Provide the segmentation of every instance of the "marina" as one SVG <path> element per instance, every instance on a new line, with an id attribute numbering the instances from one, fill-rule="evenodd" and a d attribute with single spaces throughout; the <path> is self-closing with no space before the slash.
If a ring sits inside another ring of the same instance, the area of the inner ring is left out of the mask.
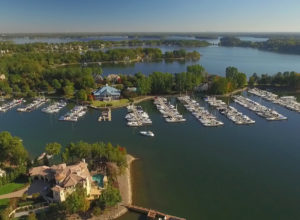
<path id="1" fill-rule="evenodd" d="M 300 104 L 298 101 L 297 103 L 296 97 L 292 96 L 286 96 L 278 97 L 278 95 L 274 94 L 274 93 L 256 88 L 255 88 L 247 90 L 249 93 L 263 98 L 267 100 L 276 104 L 278 104 L 290 110 L 300 113 Z"/>
<path id="2" fill-rule="evenodd" d="M 249 109 L 254 112 L 258 115 L 270 121 L 281 120 L 286 120 L 287 118 L 276 111 L 271 109 L 252 100 L 248 98 L 244 97 L 240 95 L 235 95 L 237 96 L 233 96 L 234 100 L 233 98 L 234 102 L 235 102 L 248 109 Z"/>
<path id="3" fill-rule="evenodd" d="M 225 116 L 236 124 L 241 125 L 254 124 L 255 122 L 254 120 L 240 112 L 235 108 L 232 106 L 228 105 L 224 102 L 221 100 L 216 99 L 216 97 L 212 97 L 210 96 L 206 98 L 205 97 L 205 101 L 209 103 L 209 105 L 217 109 L 221 114 L 225 115 Z"/>
<path id="4" fill-rule="evenodd" d="M 20 99 L 14 99 L 11 101 L 2 105 L 1 107 L 0 105 L 0 112 L 5 112 L 17 106 L 22 104 L 24 101 L 24 99 L 22 98 Z"/>
<path id="5" fill-rule="evenodd" d="M 21 107 L 17 109 L 17 111 L 22 112 L 30 112 L 34 110 L 35 110 L 43 105 L 47 102 L 50 101 L 44 97 L 40 97 L 35 99 L 34 100 L 33 102 L 28 104 L 24 107 Z"/>
<path id="6" fill-rule="evenodd" d="M 176 107 L 170 103 L 169 104 L 167 98 L 161 97 L 156 97 L 154 101 L 154 103 L 159 112 L 162 114 L 165 119 L 165 121 L 171 123 L 180 122 L 184 122 L 187 120 L 178 112 L 177 107 L 176 105 Z"/>
<path id="7" fill-rule="evenodd" d="M 186 109 L 192 113 L 204 126 L 209 127 L 215 127 L 224 125 L 224 123 L 220 121 L 213 115 L 207 110 L 203 107 L 201 107 L 199 103 L 188 96 L 181 96 L 176 98 L 181 102 L 182 102 Z"/>
<path id="8" fill-rule="evenodd" d="M 115 119 L 108 123 L 96 121 L 100 114 L 99 110 L 90 109 L 84 117 L 75 123 L 63 123 L 57 120 L 60 115 L 45 114 L 39 110 L 26 114 L 19 114 L 14 110 L 0 115 L 0 130 L 7 130 L 16 135 L 22 137 L 24 144 L 33 156 L 40 156 L 45 150 L 43 146 L 54 141 L 61 142 L 65 147 L 68 143 L 82 140 L 89 142 L 103 141 L 126 146 L 129 152 L 138 156 L 142 159 L 133 164 L 133 187 L 135 188 L 134 201 L 142 206 L 191 219 L 198 219 L 200 211 L 202 216 L 210 216 L 209 208 L 215 205 L 216 208 L 221 214 L 216 217 L 221 218 L 228 210 L 223 207 L 227 200 L 221 198 L 221 204 L 216 204 L 215 200 L 220 198 L 220 194 L 225 196 L 229 193 L 235 195 L 238 201 L 228 207 L 230 211 L 234 212 L 239 203 L 245 204 L 245 208 L 237 211 L 237 216 L 242 218 L 247 207 L 275 207 L 279 204 L 281 208 L 291 212 L 293 216 L 299 215 L 286 201 L 298 201 L 300 194 L 296 193 L 285 197 L 287 188 L 294 192 L 295 184 L 300 184 L 300 178 L 297 174 L 300 157 L 298 144 L 300 140 L 297 129 L 300 122 L 300 114 L 281 107 L 281 113 L 291 119 L 281 123 L 273 123 L 251 113 L 245 108 L 237 106 L 238 110 L 254 118 L 256 123 L 250 126 L 238 126 L 224 119 L 224 125 L 214 129 L 210 129 L 201 125 L 192 114 L 184 110 L 182 105 L 178 103 L 178 110 L 186 118 L 188 123 L 165 123 L 160 112 L 156 108 L 152 101 L 148 100 L 139 104 L 149 116 L 153 122 L 151 128 L 130 129 L 124 122 L 124 117 L 127 113 L 127 108 L 113 109 L 111 116 Z M 276 217 L 280 210 L 276 211 L 270 212 L 253 212 L 253 219 L 261 219 L 256 217 L 261 215 L 267 219 Z M 270 197 L 282 193 L 282 200 L 273 202 L 268 199 L 257 200 L 257 195 L 262 198 L 268 190 Z M 182 200 L 166 207 L 171 196 L 177 193 L 183 194 Z M 204 189 L 199 191 L 193 191 L 189 194 L 184 194 L 191 184 L 187 179 L 193 179 L 193 188 L 198 187 Z M 144 136 L 138 132 L 149 130 L 155 133 L 154 137 Z M 137 219 L 138 214 L 128 213 L 128 220 Z M 189 169 L 183 169 L 180 163 L 184 158 Z M 170 96 L 168 100 L 176 107 L 176 98 Z M 191 208 L 188 212 L 181 202 L 191 204 Z M 165 173 L 171 173 L 167 177 L 172 183 L 160 180 L 166 179 Z M 28 124 L 32 123 L 34 118 L 34 126 L 24 130 Z M 197 100 L 202 107 L 206 104 L 202 99 Z M 275 108 L 277 104 L 269 103 L 269 108 Z M 155 203 L 159 197 L 164 204 Z M 286 184 L 278 184 L 283 177 Z M 253 96 L 253 100 L 259 102 L 259 97 Z M 216 190 L 223 183 L 226 187 Z M 205 199 L 200 201 L 194 197 L 200 198 L 201 196 Z M 248 134 L 251 134 L 251 139 L 246 139 Z M 283 162 L 287 165 L 283 167 L 279 161 Z M 208 172 L 213 178 L 207 178 Z M 268 103 L 263 99 L 261 104 Z M 228 172 L 232 173 L 228 179 Z M 234 106 L 230 99 L 229 104 Z M 271 172 L 274 168 L 276 172 Z"/>
<path id="9" fill-rule="evenodd" d="M 58 102 L 55 102 L 52 104 L 44 108 L 43 107 L 41 111 L 43 112 L 52 114 L 53 113 L 57 113 L 63 108 L 67 105 L 67 102 L 66 102 L 62 100 Z"/>
<path id="10" fill-rule="evenodd" d="M 76 106 L 69 112 L 59 118 L 60 121 L 66 121 L 77 122 L 79 118 L 83 117 L 87 112 L 87 107 L 85 106 L 78 105 Z"/>
<path id="11" fill-rule="evenodd" d="M 148 113 L 144 112 L 141 106 L 140 106 L 131 105 L 127 106 L 128 113 L 125 117 L 125 118 L 127 121 L 127 126 L 134 127 L 138 127 L 148 125 L 152 125 L 152 121 L 149 117 Z"/>

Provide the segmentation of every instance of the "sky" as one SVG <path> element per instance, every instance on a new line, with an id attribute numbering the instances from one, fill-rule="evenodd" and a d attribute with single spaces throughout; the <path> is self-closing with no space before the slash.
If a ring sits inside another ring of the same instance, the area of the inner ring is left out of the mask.
<path id="1" fill-rule="evenodd" d="M 63 32 L 300 32 L 300 0 L 0 0 L 0 33 Z"/>

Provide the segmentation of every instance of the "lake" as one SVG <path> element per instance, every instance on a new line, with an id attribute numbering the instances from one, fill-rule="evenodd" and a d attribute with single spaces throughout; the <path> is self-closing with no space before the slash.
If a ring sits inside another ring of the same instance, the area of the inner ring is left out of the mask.
<path id="1" fill-rule="evenodd" d="M 243 72 L 250 76 L 254 73 L 261 74 L 276 74 L 277 72 L 292 71 L 300 72 L 300 55 L 295 55 L 269 52 L 251 48 L 233 47 L 221 47 L 214 45 L 216 46 L 184 48 L 188 51 L 196 50 L 202 55 L 199 61 L 194 62 L 190 61 L 184 62 L 147 62 L 124 65 L 125 64 L 107 64 L 102 66 L 104 74 L 118 73 L 129 74 L 133 74 L 140 72 L 147 74 L 157 71 L 175 73 L 186 71 L 187 65 L 199 64 L 203 65 L 210 74 L 224 75 L 226 67 L 230 66 L 234 66 Z M 16 43 L 20 44 L 27 43 L 39 42 L 54 43 L 64 43 L 74 41 L 108 40 L 111 41 L 128 40 L 128 36 L 91 36 L 93 37 L 77 38 L 37 38 L 21 37 L 11 39 Z M 267 38 L 241 36 L 240 39 L 255 42 L 259 42 L 267 40 Z M 196 39 L 195 37 L 181 36 L 170 36 L 166 39 L 182 39 L 187 40 Z M 181 47 L 161 46 L 159 48 L 164 52 L 166 51 L 182 49 Z M 217 44 L 219 41 L 220 37 L 216 39 L 208 39 L 209 42 Z M 140 40 L 158 39 L 160 38 L 146 37 L 141 37 Z"/>
<path id="2" fill-rule="evenodd" d="M 157 71 L 175 73 L 186 71 L 187 65 L 200 64 L 204 66 L 208 73 L 220 75 L 224 76 L 226 67 L 230 66 L 234 66 L 249 76 L 256 72 L 258 74 L 276 74 L 277 72 L 292 71 L 296 71 L 300 72 L 300 55 L 283 54 L 264 51 L 251 48 L 231 47 L 208 46 L 210 47 L 194 48 L 185 48 L 186 50 L 191 51 L 196 50 L 202 55 L 199 61 L 194 62 L 190 61 L 184 62 L 176 62 L 178 61 L 170 62 L 145 62 L 126 65 L 122 64 L 117 64 L 103 65 L 102 67 L 104 74 L 118 73 L 133 74 L 140 72 L 147 74 Z M 180 48 L 176 47 L 170 47 L 164 46 L 158 48 L 161 48 L 163 52 Z"/>
<path id="3" fill-rule="evenodd" d="M 70 142 L 82 140 L 90 142 L 99 141 L 111 142 L 126 147 L 129 153 L 139 158 L 133 165 L 133 176 L 134 202 L 138 205 L 160 210 L 167 213 L 194 220 L 202 219 L 209 220 L 254 220 L 276 219 L 293 220 L 299 218 L 300 178 L 299 172 L 300 162 L 300 137 L 299 132 L 300 114 L 250 95 L 251 98 L 274 109 L 288 117 L 288 121 L 274 122 L 269 122 L 259 117 L 252 112 L 233 103 L 238 109 L 255 120 L 256 124 L 249 126 L 237 126 L 214 110 L 209 109 L 226 124 L 219 128 L 205 128 L 189 113 L 179 103 L 178 107 L 188 121 L 180 124 L 171 124 L 165 123 L 161 115 L 155 108 L 151 101 L 140 103 L 149 114 L 154 123 L 150 128 L 157 135 L 153 138 L 149 138 L 138 135 L 141 128 L 130 128 L 125 125 L 125 108 L 112 111 L 112 122 L 98 122 L 99 111 L 90 110 L 86 116 L 76 123 L 61 122 L 57 120 L 60 115 L 65 113 L 69 109 L 65 108 L 59 115 L 47 115 L 38 110 L 31 113 L 18 113 L 15 109 L 8 112 L 0 114 L 0 131 L 6 130 L 22 138 L 26 147 L 32 156 L 36 156 L 43 152 L 46 143 L 56 141 L 65 145 Z M 185 71 L 187 66 L 193 64 L 202 64 L 209 73 L 224 75 L 226 66 L 235 66 L 249 75 L 255 72 L 259 74 L 265 73 L 274 74 L 280 71 L 300 71 L 300 56 L 267 52 L 249 48 L 240 48 L 211 46 L 203 48 L 185 48 L 190 51 L 197 50 L 202 54 L 200 61 L 194 62 L 162 62 L 140 63 L 125 65 L 101 65 L 105 74 L 114 73 L 124 73 L 133 74 L 139 71 L 148 74 L 154 71 L 158 71 L 175 73 Z M 145 218 L 133 213 L 128 213 L 119 220 L 140 220 Z M 175 47 L 162 46 L 163 51 L 179 49 Z"/>
<path id="4" fill-rule="evenodd" d="M 230 103 L 257 122 L 252 126 L 237 126 L 213 109 L 208 109 L 226 124 L 222 127 L 216 128 L 204 127 L 178 103 L 179 110 L 187 119 L 186 123 L 173 124 L 166 123 L 151 101 L 140 103 L 149 114 L 154 124 L 149 127 L 156 135 L 153 139 L 137 134 L 142 128 L 131 128 L 126 126 L 125 119 L 126 109 L 112 110 L 112 122 L 97 122 L 100 111 L 92 110 L 76 123 L 62 122 L 57 120 L 59 116 L 69 109 L 65 108 L 59 115 L 47 115 L 39 110 L 29 113 L 18 113 L 15 109 L 8 112 L 0 114 L 0 131 L 6 130 L 23 139 L 24 144 L 32 156 L 36 156 L 43 152 L 46 143 L 56 141 L 65 145 L 70 142 L 82 140 L 90 142 L 99 141 L 111 142 L 126 147 L 129 153 L 139 158 L 133 165 L 133 183 L 134 203 L 141 206 L 157 209 L 170 214 L 193 220 L 203 219 L 210 220 L 226 219 L 231 220 L 253 220 L 278 219 L 291 220 L 298 219 L 300 212 L 298 206 L 300 195 L 300 177 L 299 173 L 300 161 L 300 138 L 299 134 L 300 114 L 263 100 L 257 97 L 245 93 L 243 94 L 270 107 L 288 117 L 288 121 L 269 122 L 250 111 L 236 104 Z M 133 213 L 128 213 L 119 220 L 136 220 L 145 218 Z M 200 99 L 202 106 L 208 106 L 204 102 Z"/>

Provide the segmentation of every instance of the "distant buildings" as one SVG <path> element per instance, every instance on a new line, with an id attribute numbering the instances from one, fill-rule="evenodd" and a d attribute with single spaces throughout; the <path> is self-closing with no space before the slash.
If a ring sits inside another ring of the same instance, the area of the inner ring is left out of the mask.
<path id="1" fill-rule="evenodd" d="M 108 101 L 119 99 L 121 94 L 120 90 L 117 89 L 113 87 L 109 86 L 106 84 L 107 85 L 103 87 L 98 89 L 99 90 L 94 91 L 93 94 L 95 100 Z"/>
<path id="2" fill-rule="evenodd" d="M 62 202 L 66 200 L 67 196 L 76 190 L 76 186 L 80 185 L 85 189 L 88 196 L 92 195 L 91 194 L 92 186 L 92 177 L 88 169 L 88 164 L 83 161 L 77 164 L 68 166 L 65 163 L 57 165 L 54 165 L 50 167 L 46 166 L 42 166 L 36 167 L 30 169 L 29 173 L 32 178 L 46 181 L 50 183 L 53 181 L 54 185 L 51 189 L 53 193 L 53 200 L 56 202 Z"/>

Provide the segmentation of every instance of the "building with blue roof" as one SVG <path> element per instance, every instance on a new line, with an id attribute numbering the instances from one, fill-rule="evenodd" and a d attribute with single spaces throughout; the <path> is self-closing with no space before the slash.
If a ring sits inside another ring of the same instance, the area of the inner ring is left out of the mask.
<path id="1" fill-rule="evenodd" d="M 120 90 L 117 89 L 113 87 L 109 86 L 106 84 L 107 85 L 103 87 L 98 89 L 99 90 L 94 91 L 93 94 L 95 100 L 102 100 L 107 101 L 119 99 L 121 94 Z"/>

